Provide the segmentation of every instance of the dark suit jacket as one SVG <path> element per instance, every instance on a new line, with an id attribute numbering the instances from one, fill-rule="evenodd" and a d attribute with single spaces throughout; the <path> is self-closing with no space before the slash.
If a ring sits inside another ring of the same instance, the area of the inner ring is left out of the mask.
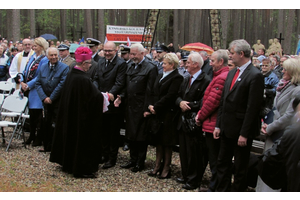
<path id="1" fill-rule="evenodd" d="M 190 76 L 184 77 L 184 81 L 183 81 L 179 90 L 179 96 L 175 102 L 178 107 L 179 107 L 181 101 L 188 101 L 192 112 L 197 112 L 200 110 L 204 93 L 206 89 L 210 82 L 210 78 L 208 77 L 204 71 L 201 72 L 201 73 L 193 83 L 190 88 L 188 88 L 189 80 Z M 183 113 L 182 112 L 180 108 L 180 114 L 177 127 L 178 131 L 181 127 L 182 123 L 181 117 Z"/>
<path id="2" fill-rule="evenodd" d="M 98 55 L 98 53 L 94 56 L 93 60 L 96 62 L 98 62 L 101 57 L 101 56 Z"/>
<path id="3" fill-rule="evenodd" d="M 260 111 L 262 107 L 264 87 L 264 80 L 262 75 L 258 69 L 251 64 L 250 64 L 236 82 L 230 91 L 230 86 L 237 69 L 231 70 L 228 74 L 224 87 L 221 100 L 218 114 L 218 118 L 216 126 L 220 128 L 221 134 L 225 133 L 226 137 L 231 138 L 237 138 L 241 135 L 247 138 L 253 138 L 260 133 L 260 127 L 261 123 L 259 115 Z"/>
<path id="4" fill-rule="evenodd" d="M 98 89 L 102 92 L 107 92 L 113 94 L 115 98 L 121 93 L 125 85 L 125 75 L 127 67 L 126 62 L 122 59 L 116 55 L 115 57 L 110 64 L 106 67 L 106 59 L 103 57 L 99 59 L 98 66 L 96 70 L 96 74 L 95 74 L 93 83 L 95 84 Z M 114 107 L 112 101 L 109 106 L 109 111 L 105 112 L 107 113 L 116 112 L 114 111 L 119 110 Z"/>

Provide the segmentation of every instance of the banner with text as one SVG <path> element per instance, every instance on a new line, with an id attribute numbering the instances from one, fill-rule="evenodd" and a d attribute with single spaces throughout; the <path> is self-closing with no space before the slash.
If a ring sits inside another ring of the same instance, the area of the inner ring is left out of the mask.
<path id="1" fill-rule="evenodd" d="M 106 34 L 107 40 L 116 42 L 125 43 L 127 42 L 127 37 L 129 37 L 130 41 L 134 43 L 140 43 L 142 40 L 143 35 L 144 31 L 144 27 L 126 26 L 121 26 L 107 25 Z"/>

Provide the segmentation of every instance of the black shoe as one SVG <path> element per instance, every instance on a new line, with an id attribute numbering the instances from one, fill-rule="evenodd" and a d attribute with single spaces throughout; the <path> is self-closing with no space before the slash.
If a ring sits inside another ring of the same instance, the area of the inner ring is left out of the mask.
<path id="1" fill-rule="evenodd" d="M 30 145 L 31 143 L 34 139 L 33 137 L 29 137 L 25 142 L 26 145 Z"/>
<path id="2" fill-rule="evenodd" d="M 125 144 L 123 147 L 123 151 L 128 151 L 130 149 L 128 144 Z"/>
<path id="3" fill-rule="evenodd" d="M 136 164 L 132 162 L 128 161 L 130 162 L 127 162 L 127 163 L 120 166 L 122 168 L 128 169 L 132 167 L 136 166 Z"/>
<path id="4" fill-rule="evenodd" d="M 96 178 L 98 177 L 94 174 L 74 174 L 74 177 L 77 178 Z"/>
<path id="5" fill-rule="evenodd" d="M 102 167 L 102 169 L 107 169 L 112 167 L 115 166 L 116 162 L 110 161 L 110 160 L 106 162 Z"/>
<path id="6" fill-rule="evenodd" d="M 185 182 L 187 181 L 183 178 L 178 178 L 177 177 L 176 182 L 183 184 L 187 183 Z"/>
<path id="7" fill-rule="evenodd" d="M 199 187 L 191 185 L 187 183 L 183 185 L 182 188 L 188 190 L 193 190 Z"/>
<path id="8" fill-rule="evenodd" d="M 157 177 L 160 179 L 167 179 L 171 178 L 171 169 L 165 177 L 164 177 L 160 175 Z"/>
<path id="9" fill-rule="evenodd" d="M 37 151 L 41 152 L 51 152 L 51 150 L 47 149 L 41 149 Z"/>
<path id="10" fill-rule="evenodd" d="M 101 164 L 105 163 L 109 160 L 108 157 L 102 156 L 100 159 L 99 164 Z"/>
<path id="11" fill-rule="evenodd" d="M 38 146 L 42 146 L 42 141 L 38 139 L 35 139 L 32 145 L 34 147 Z"/>
<path id="12" fill-rule="evenodd" d="M 153 177 L 158 176 L 156 175 L 160 172 L 158 171 L 155 173 L 153 173 L 153 169 L 152 171 L 148 173 L 148 176 Z"/>
<path id="13" fill-rule="evenodd" d="M 135 167 L 131 169 L 132 172 L 136 172 L 141 171 L 145 168 L 143 167 L 145 166 L 137 165 Z"/>

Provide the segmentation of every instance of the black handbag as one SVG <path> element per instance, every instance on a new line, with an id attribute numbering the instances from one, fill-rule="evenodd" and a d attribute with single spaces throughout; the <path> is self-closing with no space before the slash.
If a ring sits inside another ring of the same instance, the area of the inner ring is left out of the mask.
<path id="1" fill-rule="evenodd" d="M 151 115 L 148 117 L 147 118 L 146 131 L 150 134 L 156 135 L 158 133 L 162 126 L 162 124 L 158 118 L 157 115 Z"/>
<path id="2" fill-rule="evenodd" d="M 184 132 L 189 133 L 194 131 L 198 129 L 198 126 L 196 124 L 195 118 L 197 114 L 196 112 L 185 112 L 182 116 L 182 127 Z"/>
<path id="3" fill-rule="evenodd" d="M 278 153 L 277 149 L 278 145 L 280 145 L 281 140 L 279 139 L 273 144 L 272 148 L 269 149 L 264 152 L 260 157 L 261 158 L 258 163 L 257 168 L 258 169 L 258 173 L 261 178 L 267 185 L 273 189 L 281 189 L 286 183 L 286 176 L 284 158 L 279 154 Z"/>

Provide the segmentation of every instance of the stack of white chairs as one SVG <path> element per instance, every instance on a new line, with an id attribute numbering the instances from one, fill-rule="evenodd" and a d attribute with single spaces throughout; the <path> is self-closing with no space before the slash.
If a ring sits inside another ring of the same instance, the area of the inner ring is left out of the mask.
<path id="1" fill-rule="evenodd" d="M 0 81 L 0 89 L 1 93 L 5 95 L 5 96 L 9 96 L 11 94 L 13 87 L 14 89 L 14 84 L 12 82 L 8 81 Z"/>
<path id="2" fill-rule="evenodd" d="M 9 142 L 7 146 L 6 151 L 8 151 L 14 137 L 18 137 L 23 136 L 24 146 L 26 148 L 24 131 L 23 129 L 25 122 L 26 119 L 29 118 L 27 105 L 28 99 L 27 97 L 21 97 L 19 94 L 19 90 L 16 90 L 12 95 L 10 90 L 14 87 L 9 86 L 9 82 L 3 83 L 5 81 L 0 81 L 0 88 L 3 92 L 3 94 L 0 94 L 0 102 L 1 106 L 0 115 L 0 125 L 2 133 L 2 139 L 4 144 L 5 142 L 5 138 L 4 127 L 12 127 L 13 129 Z"/>

